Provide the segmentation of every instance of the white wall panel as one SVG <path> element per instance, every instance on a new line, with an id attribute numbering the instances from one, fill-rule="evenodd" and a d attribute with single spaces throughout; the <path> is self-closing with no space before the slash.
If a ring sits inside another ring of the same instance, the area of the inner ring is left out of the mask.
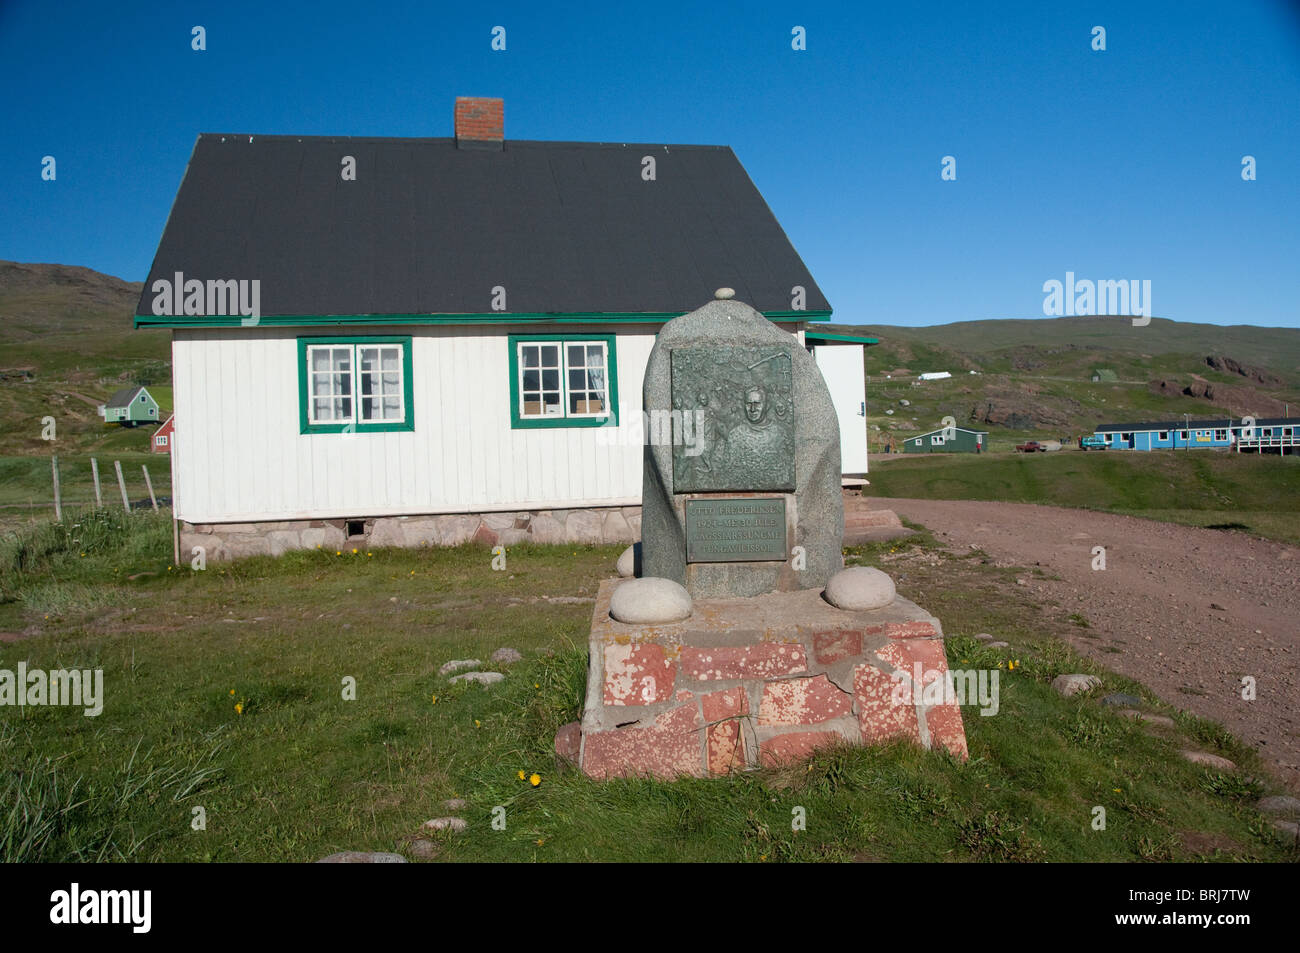
<path id="1" fill-rule="evenodd" d="M 175 478 L 179 517 L 192 523 L 348 517 L 638 503 L 641 491 L 641 445 L 622 439 L 598 441 L 596 428 L 511 429 L 508 333 L 543 333 L 541 327 L 281 329 L 261 328 L 178 330 L 173 337 L 174 397 L 180 443 Z M 415 432 L 328 434 L 299 434 L 299 375 L 296 336 L 326 336 L 337 331 L 338 335 L 411 334 Z M 616 342 L 621 436 L 633 415 L 639 415 L 644 370 L 654 339 L 654 324 L 619 334 Z M 565 328 L 565 333 L 608 333 L 608 327 Z"/>

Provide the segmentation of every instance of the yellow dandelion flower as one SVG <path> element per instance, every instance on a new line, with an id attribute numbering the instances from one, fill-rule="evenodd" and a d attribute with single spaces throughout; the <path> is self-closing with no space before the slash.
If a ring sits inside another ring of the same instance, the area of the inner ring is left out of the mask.
<path id="1" fill-rule="evenodd" d="M 518 779 L 522 781 L 526 779 L 526 771 L 520 770 L 517 774 Z"/>
<path id="2" fill-rule="evenodd" d="M 539 846 L 543 845 L 544 843 L 544 838 L 538 838 L 535 843 Z"/>
<path id="3" fill-rule="evenodd" d="M 1112 790 L 1115 793 L 1122 793 L 1122 791 L 1120 788 L 1116 788 Z"/>
<path id="4" fill-rule="evenodd" d="M 237 714 L 242 715 L 244 708 L 242 701 L 235 704 L 235 710 Z"/>
<path id="5" fill-rule="evenodd" d="M 341 555 L 341 551 L 336 550 L 336 556 L 340 556 Z"/>
<path id="6" fill-rule="evenodd" d="M 351 551 L 354 555 L 358 553 L 358 549 L 354 547 Z"/>
<path id="7" fill-rule="evenodd" d="M 534 772 L 529 778 L 529 782 L 531 786 L 536 787 L 540 785 L 542 780 L 540 775 Z"/>
<path id="8" fill-rule="evenodd" d="M 431 702 L 432 704 L 436 704 L 437 699 L 437 695 L 431 695 Z"/>
<path id="9" fill-rule="evenodd" d="M 233 689 L 232 688 L 229 692 L 230 696 L 234 696 L 235 694 L 235 690 Z"/>
<path id="10" fill-rule="evenodd" d="M 474 723 L 476 727 L 481 727 L 481 721 L 477 719 L 475 719 Z"/>
<path id="11" fill-rule="evenodd" d="M 367 552 L 367 556 L 370 557 L 374 556 L 373 555 L 373 553 L 371 552 Z"/>

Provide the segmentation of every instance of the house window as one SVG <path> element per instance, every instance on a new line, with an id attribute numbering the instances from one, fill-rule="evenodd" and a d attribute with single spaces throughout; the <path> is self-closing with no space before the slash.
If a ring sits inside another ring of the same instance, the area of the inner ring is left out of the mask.
<path id="1" fill-rule="evenodd" d="M 1185 443 L 1188 439 L 1188 430 L 1183 430 L 1179 432 L 1180 440 L 1181 438 Z"/>
<path id="2" fill-rule="evenodd" d="M 1214 440 L 1226 441 L 1228 438 L 1226 429 L 1216 429 L 1214 433 Z"/>
<path id="3" fill-rule="evenodd" d="M 1131 433 L 1123 433 L 1121 436 L 1123 441 L 1130 441 L 1134 439 L 1134 434 L 1130 432 Z"/>
<path id="4" fill-rule="evenodd" d="M 511 419 L 513 428 L 566 427 L 617 425 L 617 385 L 615 339 L 613 335 L 572 336 L 558 335 L 510 335 L 508 339 L 511 382 Z"/>
<path id="5" fill-rule="evenodd" d="M 156 437 L 155 441 L 156 445 L 161 446 L 168 446 L 168 438 L 165 434 L 160 436 Z"/>
<path id="6" fill-rule="evenodd" d="M 1160 431 L 1158 434 L 1158 440 L 1165 441 L 1169 439 L 1169 431 Z"/>
<path id="7" fill-rule="evenodd" d="M 413 431 L 413 386 L 410 337 L 350 337 L 346 338 L 299 338 L 300 433 Z"/>
<path id="8" fill-rule="evenodd" d="M 940 435 L 936 435 L 931 437 L 931 445 L 944 445 L 945 441 L 944 436 Z"/>

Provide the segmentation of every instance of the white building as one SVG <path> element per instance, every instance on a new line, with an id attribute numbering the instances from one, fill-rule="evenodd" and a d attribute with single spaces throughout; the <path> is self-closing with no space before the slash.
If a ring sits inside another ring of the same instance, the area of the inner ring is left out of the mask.
<path id="1" fill-rule="evenodd" d="M 505 141 L 500 100 L 457 100 L 455 139 L 409 139 L 204 135 L 197 140 L 137 310 L 136 326 L 172 328 L 174 394 L 173 493 L 183 555 L 202 545 L 209 559 L 318 546 L 588 541 L 611 542 L 640 538 L 642 378 L 657 329 L 666 321 L 705 303 L 724 285 L 813 350 L 839 411 L 846 475 L 867 472 L 862 346 L 874 340 L 809 331 L 831 308 L 730 148 L 723 147 Z"/>

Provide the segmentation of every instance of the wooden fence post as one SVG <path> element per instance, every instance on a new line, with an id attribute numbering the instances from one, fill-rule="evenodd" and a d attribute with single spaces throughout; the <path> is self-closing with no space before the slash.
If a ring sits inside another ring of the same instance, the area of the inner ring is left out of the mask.
<path id="1" fill-rule="evenodd" d="M 158 506 L 147 467 L 147 465 L 142 465 L 142 470 L 154 512 L 158 511 Z"/>
<path id="2" fill-rule="evenodd" d="M 124 509 L 129 514 L 130 508 L 121 465 L 120 461 L 115 460 L 114 463 Z"/>
<path id="3" fill-rule="evenodd" d="M 56 514 L 56 521 L 62 522 L 61 499 L 60 475 L 57 455 L 52 455 L 52 468 L 53 484 L 54 502 Z"/>
<path id="4" fill-rule="evenodd" d="M 95 499 L 97 508 L 103 506 L 100 478 L 97 459 L 92 457 L 91 462 Z"/>

